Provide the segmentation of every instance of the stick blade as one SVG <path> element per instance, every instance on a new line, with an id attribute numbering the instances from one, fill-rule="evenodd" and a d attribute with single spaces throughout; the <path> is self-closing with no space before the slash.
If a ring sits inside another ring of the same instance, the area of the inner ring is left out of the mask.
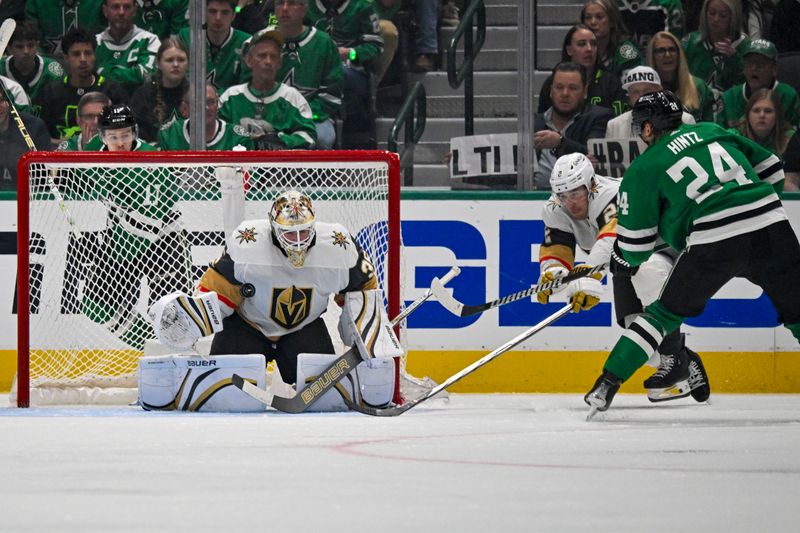
<path id="1" fill-rule="evenodd" d="M 438 278 L 434 278 L 431 284 L 431 289 L 432 293 L 443 307 L 455 315 L 460 316 L 464 306 L 461 302 L 457 301 L 444 286 Z"/>

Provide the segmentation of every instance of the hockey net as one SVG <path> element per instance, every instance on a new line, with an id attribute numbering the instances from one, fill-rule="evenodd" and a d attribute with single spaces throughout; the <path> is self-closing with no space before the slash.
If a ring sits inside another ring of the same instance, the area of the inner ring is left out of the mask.
<path id="1" fill-rule="evenodd" d="M 244 219 L 266 217 L 274 196 L 291 187 L 311 196 L 318 220 L 338 222 L 346 226 L 372 258 L 391 318 L 400 312 L 401 254 L 399 165 L 396 155 L 388 152 L 288 151 L 280 152 L 31 153 L 22 158 L 19 171 L 18 370 L 14 393 L 18 406 L 49 403 L 118 403 L 136 400 L 137 364 L 153 331 L 146 310 L 161 295 L 178 290 L 190 292 L 209 262 L 221 254 L 224 241 L 222 200 L 214 169 L 219 166 L 240 167 L 248 179 Z M 415 379 L 405 376 L 396 382 L 416 383 Z M 403 360 L 398 364 L 399 375 L 405 375 Z M 403 394 L 398 385 L 394 399 L 400 400 Z"/>

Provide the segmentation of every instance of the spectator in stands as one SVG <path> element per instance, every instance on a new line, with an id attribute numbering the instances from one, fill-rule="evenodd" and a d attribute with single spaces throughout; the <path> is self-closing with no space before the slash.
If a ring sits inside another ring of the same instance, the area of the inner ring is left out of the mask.
<path id="1" fill-rule="evenodd" d="M 628 105 L 631 109 L 642 95 L 663 90 L 660 77 L 655 70 L 647 66 L 639 66 L 628 71 L 623 78 L 623 88 L 627 91 Z M 647 149 L 647 144 L 632 130 L 632 111 L 628 111 L 608 122 L 605 137 L 612 139 L 624 139 L 635 138 L 638 143 L 640 153 Z M 696 122 L 691 114 L 684 112 L 682 118 L 682 123 L 692 124 Z"/>
<path id="2" fill-rule="evenodd" d="M 25 19 L 25 0 L 5 0 L 0 3 L 0 20 L 4 20 L 8 18 L 12 18 L 19 22 Z"/>
<path id="3" fill-rule="evenodd" d="M 104 0 L 103 13 L 109 23 L 105 31 L 97 35 L 97 43 L 96 60 L 98 73 L 121 84 L 129 95 L 145 82 L 155 69 L 155 60 L 160 41 L 157 36 L 135 25 L 134 21 L 137 11 L 135 0 Z"/>
<path id="4" fill-rule="evenodd" d="M 643 59 L 636 44 L 629 40 L 630 35 L 628 30 L 625 26 L 615 0 L 586 0 L 581 11 L 581 22 L 593 32 L 597 40 L 597 50 L 598 62 L 606 71 L 620 74 L 629 69 L 642 64 Z"/>
<path id="5" fill-rule="evenodd" d="M 593 32 L 583 24 L 578 24 L 569 29 L 565 37 L 562 48 L 562 62 L 573 62 L 583 66 L 586 70 L 589 83 L 587 94 L 587 103 L 612 109 L 615 115 L 622 114 L 624 106 L 624 92 L 621 87 L 619 75 L 607 71 L 598 63 L 597 48 L 597 40 Z M 539 99 L 538 112 L 542 113 L 553 105 L 550 96 L 553 78 L 551 74 L 545 81 L 542 87 Z"/>
<path id="6" fill-rule="evenodd" d="M 739 0 L 705 0 L 700 16 L 700 29 L 685 36 L 682 42 L 690 72 L 708 84 L 717 100 L 724 91 L 735 85 L 744 81 L 743 72 L 743 50 L 749 39 L 742 31 L 742 14 Z"/>
<path id="7" fill-rule="evenodd" d="M 102 31 L 107 23 L 101 8 L 105 0 L 27 0 L 25 8 L 25 18 L 36 25 L 39 30 L 41 51 L 46 56 L 58 56 L 63 49 L 61 42 L 62 37 L 71 30 L 79 26 L 92 34 Z"/>
<path id="8" fill-rule="evenodd" d="M 211 83 L 207 83 L 206 90 L 205 132 L 206 150 L 231 150 L 240 147 L 250 150 L 254 148 L 253 140 L 242 126 L 228 123 L 218 117 L 219 99 L 216 89 Z M 190 150 L 190 107 L 189 88 L 187 84 L 184 91 L 180 107 L 180 118 L 158 132 L 158 144 L 162 150 Z"/>
<path id="9" fill-rule="evenodd" d="M 383 49 L 378 61 L 375 71 L 376 76 L 379 82 L 383 78 L 393 59 L 397 49 L 399 37 L 399 30 L 392 20 L 394 16 L 401 7 L 403 2 L 402 0 L 376 0 L 376 9 L 379 16 L 379 20 L 380 32 L 383 39 Z"/>
<path id="10" fill-rule="evenodd" d="M 550 93 L 552 106 L 543 113 L 537 113 L 534 119 L 534 147 L 539 166 L 534 176 L 534 185 L 536 189 L 549 189 L 549 178 L 555 161 L 562 155 L 577 152 L 588 154 L 587 141 L 591 138 L 603 138 L 608 122 L 614 115 L 609 109 L 587 103 L 587 89 L 588 81 L 586 69 L 582 65 L 570 62 L 561 62 L 553 69 Z"/>
<path id="11" fill-rule="evenodd" d="M 683 35 L 685 22 L 682 4 L 680 0 L 642 0 L 633 2 L 629 0 L 616 0 L 624 22 L 633 35 L 632 39 L 643 53 L 652 36 L 659 31 L 668 31 L 679 37 Z"/>
<path id="12" fill-rule="evenodd" d="M 179 108 L 183 99 L 183 95 L 189 84 L 186 78 L 189 56 L 187 47 L 176 37 L 170 37 L 162 41 L 157 53 L 157 69 L 148 81 L 134 92 L 130 100 L 130 106 L 139 127 L 139 136 L 149 142 L 155 142 L 160 129 L 180 118 Z"/>
<path id="13" fill-rule="evenodd" d="M 135 23 L 139 27 L 154 34 L 162 41 L 170 36 L 176 36 L 181 29 L 188 26 L 188 0 L 136 0 L 138 6 Z"/>
<path id="14" fill-rule="evenodd" d="M 31 114 L 32 104 L 27 94 L 19 83 L 5 76 L 0 76 L 0 77 L 6 89 L 11 96 L 18 111 L 23 111 Z"/>
<path id="15" fill-rule="evenodd" d="M 20 84 L 31 102 L 36 101 L 39 92 L 44 85 L 51 81 L 60 79 L 64 74 L 63 68 L 57 61 L 38 55 L 39 45 L 38 33 L 35 25 L 29 21 L 23 21 L 18 24 L 9 42 L 7 51 L 10 55 L 0 60 L 0 75 L 7 77 Z M 39 115 L 39 106 L 31 105 L 31 113 L 37 116 Z"/>
<path id="16" fill-rule="evenodd" d="M 104 108 L 101 112 L 98 123 L 99 134 L 90 139 L 84 148 L 88 151 L 155 151 L 156 148 L 138 137 L 138 127 L 132 112 L 127 105 L 112 105 Z"/>
<path id="17" fill-rule="evenodd" d="M 0 172 L 0 190 L 9 191 L 17 191 L 17 163 L 19 159 L 29 148 L 19 129 L 18 125 L 10 118 L 10 106 L 5 94 L 0 90 Z M 46 126 L 39 118 L 20 111 L 20 117 L 34 143 L 37 150 L 51 150 L 51 145 Z"/>
<path id="18" fill-rule="evenodd" d="M 316 130 L 312 117 L 311 109 L 307 102 L 297 90 L 276 80 L 276 76 L 281 66 L 281 47 L 283 43 L 283 37 L 277 30 L 267 30 L 255 36 L 248 47 L 244 60 L 252 73 L 251 82 L 233 86 L 224 92 L 220 99 L 219 116 L 228 122 L 243 126 L 249 135 L 255 139 L 257 147 L 267 149 L 290 148 L 314 148 L 316 143 Z"/>
<path id="19" fill-rule="evenodd" d="M 275 23 L 271 18 L 273 11 L 274 0 L 238 0 L 237 7 L 237 11 L 232 26 L 236 29 L 252 35 Z"/>
<path id="20" fill-rule="evenodd" d="M 436 59 L 438 55 L 438 47 L 437 28 L 439 8 L 438 0 L 415 0 L 415 16 L 417 24 L 415 35 L 415 39 L 414 48 L 416 56 L 411 69 L 417 72 L 429 72 L 436 69 Z"/>
<path id="21" fill-rule="evenodd" d="M 370 148 L 375 140 L 370 138 L 374 119 L 370 91 L 371 84 L 370 75 L 375 72 L 383 46 L 378 15 L 372 0 L 320 0 L 309 3 L 307 15 L 313 26 L 329 34 L 338 47 L 340 57 L 344 65 L 344 96 L 345 118 L 343 128 L 344 138 L 342 142 L 344 148 Z"/>
<path id="22" fill-rule="evenodd" d="M 770 29 L 773 18 L 775 7 L 773 0 L 741 0 L 743 12 L 743 20 L 744 24 L 743 31 L 752 39 L 767 39 L 770 34 Z"/>
<path id="23" fill-rule="evenodd" d="M 107 95 L 100 92 L 93 91 L 85 94 L 81 97 L 78 103 L 77 110 L 78 124 L 80 128 L 80 132 L 59 144 L 57 148 L 58 151 L 85 151 L 87 143 L 98 133 L 98 128 L 99 118 L 104 108 L 111 105 L 111 102 Z"/>
<path id="24" fill-rule="evenodd" d="M 55 80 L 45 85 L 40 92 L 36 104 L 40 106 L 40 115 L 46 124 L 55 145 L 80 131 L 77 114 L 77 106 L 80 99 L 85 93 L 96 91 L 106 94 L 114 104 L 127 102 L 127 95 L 120 85 L 95 71 L 95 59 L 96 39 L 94 35 L 81 28 L 75 28 L 67 33 L 60 42 L 64 54 L 66 67 L 66 76 L 59 80 Z"/>
<path id="25" fill-rule="evenodd" d="M 714 94 L 704 81 L 690 73 L 683 49 L 677 37 L 668 32 L 658 32 L 651 38 L 646 51 L 646 63 L 658 73 L 663 87 L 675 93 L 683 104 L 685 110 L 692 114 L 696 122 L 714 120 Z"/>
<path id="26" fill-rule="evenodd" d="M 207 28 L 206 33 L 206 77 L 220 92 L 224 92 L 228 87 L 242 83 L 249 77 L 242 62 L 242 54 L 250 35 L 231 27 L 235 14 L 236 0 L 208 0 L 206 7 Z M 178 36 L 188 49 L 190 44 L 190 28 L 184 28 L 179 32 Z"/>
<path id="27" fill-rule="evenodd" d="M 798 31 L 798 20 L 800 20 L 800 0 L 779 0 L 776 7 L 770 30 L 770 39 L 776 46 L 781 53 L 800 51 L 800 31 Z"/>
<path id="28" fill-rule="evenodd" d="M 762 39 L 755 39 L 748 42 L 744 47 L 744 70 L 746 81 L 724 92 L 722 96 L 722 107 L 716 121 L 727 128 L 735 127 L 742 122 L 746 115 L 745 109 L 752 94 L 759 89 L 764 88 L 772 89 L 779 97 L 781 101 L 785 120 L 792 125 L 796 125 L 800 116 L 800 100 L 796 90 L 787 84 L 778 81 L 777 50 L 772 42 Z"/>
<path id="29" fill-rule="evenodd" d="M 281 67 L 277 75 L 277 79 L 299 91 L 308 102 L 316 128 L 318 149 L 332 149 L 336 141 L 336 131 L 333 119 L 339 115 L 341 104 L 343 80 L 343 69 L 336 45 L 326 33 L 313 27 L 304 26 L 303 21 L 307 11 L 307 0 L 275 0 L 275 11 L 278 21 L 277 29 L 285 39 L 282 48 Z"/>

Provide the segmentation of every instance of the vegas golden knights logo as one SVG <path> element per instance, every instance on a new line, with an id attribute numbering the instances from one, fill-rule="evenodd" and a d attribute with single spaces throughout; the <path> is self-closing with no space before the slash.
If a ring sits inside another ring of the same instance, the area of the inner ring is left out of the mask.
<path id="1" fill-rule="evenodd" d="M 286 329 L 290 329 L 294 328 L 300 324 L 308 317 L 310 312 L 313 293 L 313 288 L 299 288 L 292 286 L 288 288 L 273 288 L 270 318 L 275 322 Z"/>

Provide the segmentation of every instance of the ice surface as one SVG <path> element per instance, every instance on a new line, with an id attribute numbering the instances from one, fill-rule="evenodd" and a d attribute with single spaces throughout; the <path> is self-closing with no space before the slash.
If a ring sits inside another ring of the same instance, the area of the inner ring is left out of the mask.
<path id="1" fill-rule="evenodd" d="M 586 423 L 581 395 L 453 395 L 448 403 L 436 399 L 394 419 L 374 418 L 354 413 L 288 415 L 277 413 L 231 415 L 145 412 L 135 408 L 82 408 L 0 409 L 0 531 L 249 531 L 436 532 L 681 531 L 770 532 L 797 531 L 800 518 L 800 395 L 714 395 L 712 405 L 698 404 L 689 399 L 654 405 L 642 395 L 618 395 L 611 410 Z"/>

